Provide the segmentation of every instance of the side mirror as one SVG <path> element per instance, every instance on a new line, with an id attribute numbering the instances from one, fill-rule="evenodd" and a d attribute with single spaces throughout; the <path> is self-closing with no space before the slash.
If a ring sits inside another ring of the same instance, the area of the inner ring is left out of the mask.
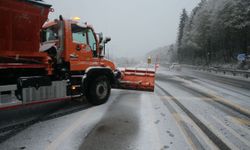
<path id="1" fill-rule="evenodd" d="M 111 38 L 110 37 L 106 37 L 104 41 L 104 44 L 107 44 L 110 40 L 111 42 Z"/>
<path id="2" fill-rule="evenodd" d="M 102 32 L 100 33 L 96 33 L 98 37 L 98 42 L 101 43 L 102 43 L 103 39 L 103 33 Z"/>
<path id="3" fill-rule="evenodd" d="M 101 43 L 99 46 L 99 57 L 103 57 L 103 53 L 105 53 L 104 47 Z"/>
<path id="4" fill-rule="evenodd" d="M 100 50 L 102 51 L 104 47 L 104 46 L 100 44 L 99 47 Z"/>

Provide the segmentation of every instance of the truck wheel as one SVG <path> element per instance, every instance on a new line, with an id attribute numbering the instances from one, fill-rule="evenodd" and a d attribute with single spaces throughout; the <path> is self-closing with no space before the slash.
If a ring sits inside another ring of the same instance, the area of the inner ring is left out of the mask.
<path id="1" fill-rule="evenodd" d="M 86 95 L 87 98 L 90 103 L 94 105 L 99 105 L 104 103 L 107 102 L 108 99 L 110 95 L 111 88 L 109 80 L 105 76 L 101 76 L 96 78 L 89 83 L 88 89 Z"/>

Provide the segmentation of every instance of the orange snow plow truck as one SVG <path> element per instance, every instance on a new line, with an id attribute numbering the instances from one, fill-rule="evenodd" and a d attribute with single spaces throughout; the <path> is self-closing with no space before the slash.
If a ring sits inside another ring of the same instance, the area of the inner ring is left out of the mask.
<path id="1" fill-rule="evenodd" d="M 139 70 L 134 70 L 126 69 L 120 70 L 115 67 L 114 63 L 104 58 L 105 44 L 112 39 L 103 37 L 102 33 L 96 33 L 92 27 L 86 24 L 79 24 L 77 21 L 65 19 L 61 16 L 53 21 L 47 23 L 48 14 L 53 10 L 50 5 L 38 0 L 0 0 L 0 97 L 0 110 L 9 109 L 20 106 L 66 100 L 71 98 L 85 96 L 90 103 L 97 105 L 105 103 L 108 99 L 112 88 L 148 91 L 154 91 L 154 86 L 155 72 L 149 69 Z"/>

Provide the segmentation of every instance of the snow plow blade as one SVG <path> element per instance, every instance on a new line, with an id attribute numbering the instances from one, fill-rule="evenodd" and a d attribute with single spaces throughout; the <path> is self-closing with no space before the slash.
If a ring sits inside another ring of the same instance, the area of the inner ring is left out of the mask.
<path id="1" fill-rule="evenodd" d="M 153 92 L 154 90 L 155 75 L 155 71 L 151 69 L 120 69 L 121 75 L 121 79 L 119 84 L 119 88 L 122 89 L 126 89 L 144 91 L 149 91 Z"/>

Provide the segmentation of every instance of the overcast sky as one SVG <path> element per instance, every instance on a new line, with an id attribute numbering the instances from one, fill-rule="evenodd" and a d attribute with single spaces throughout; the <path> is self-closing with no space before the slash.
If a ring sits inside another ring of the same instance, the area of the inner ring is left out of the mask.
<path id="1" fill-rule="evenodd" d="M 136 57 L 145 55 L 148 52 L 156 48 L 174 43 L 176 40 L 179 19 L 182 9 L 186 8 L 189 13 L 197 4 L 201 0 L 44 0 L 48 3 L 52 4 L 55 11 L 48 17 L 51 19 L 57 18 L 60 13 L 66 18 L 77 16 L 81 18 L 81 22 L 86 22 L 86 21 L 94 26 L 96 32 L 103 32 L 105 36 L 109 36 L 112 38 L 111 42 L 107 44 L 107 49 L 111 55 L 118 57 Z"/>

